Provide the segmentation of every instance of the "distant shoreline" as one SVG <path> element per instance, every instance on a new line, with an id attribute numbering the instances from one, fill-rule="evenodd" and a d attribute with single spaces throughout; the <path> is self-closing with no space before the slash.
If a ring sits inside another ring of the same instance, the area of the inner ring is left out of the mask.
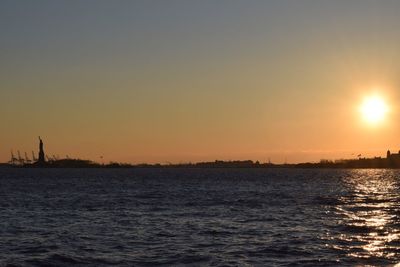
<path id="1" fill-rule="evenodd" d="M 171 164 L 147 164 L 149 163 L 137 164 L 119 163 L 113 162 L 106 164 L 102 164 L 88 160 L 72 159 L 55 160 L 51 162 L 16 165 L 5 163 L 0 164 L 0 167 L 13 168 L 107 168 L 188 168 L 208 168 L 206 169 L 215 168 L 266 168 L 270 169 L 275 168 L 291 168 L 314 169 L 387 169 L 400 169 L 400 158 L 391 157 L 385 158 L 376 157 L 374 158 L 364 158 L 345 160 L 335 160 L 337 161 L 322 160 L 317 163 L 305 163 L 283 164 L 265 163 L 255 162 L 251 160 L 235 161 L 224 161 L 218 160 L 210 162 L 187 163 Z"/>

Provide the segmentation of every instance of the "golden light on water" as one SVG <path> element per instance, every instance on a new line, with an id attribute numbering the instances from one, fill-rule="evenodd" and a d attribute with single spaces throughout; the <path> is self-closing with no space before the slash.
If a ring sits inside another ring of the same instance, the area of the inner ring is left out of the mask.
<path id="1" fill-rule="evenodd" d="M 342 218 L 339 224 L 346 229 L 347 233 L 334 237 L 342 244 L 348 244 L 341 246 L 336 246 L 337 249 L 347 252 L 349 256 L 361 259 L 368 259 L 373 258 L 388 259 L 396 256 L 399 252 L 397 248 L 397 244 L 400 240 L 400 232 L 395 226 L 397 223 L 397 213 L 399 209 L 398 203 L 397 186 L 397 180 L 393 172 L 389 171 L 373 170 L 358 170 L 353 172 L 347 181 L 348 189 L 353 193 L 340 199 L 341 204 L 335 208 L 338 216 Z"/>
<path id="2" fill-rule="evenodd" d="M 385 119 L 386 114 L 388 113 L 389 109 L 388 105 L 382 97 L 378 95 L 372 95 L 365 98 L 360 107 L 360 111 L 365 122 L 369 123 L 367 124 L 375 125 L 381 122 Z"/>

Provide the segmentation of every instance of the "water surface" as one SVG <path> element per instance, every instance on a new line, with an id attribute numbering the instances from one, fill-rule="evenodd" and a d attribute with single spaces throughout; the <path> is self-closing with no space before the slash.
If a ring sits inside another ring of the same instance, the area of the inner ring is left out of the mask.
<path id="1" fill-rule="evenodd" d="M 263 169 L 10 169 L 2 168 L 0 174 L 0 265 L 33 266 L 69 266 L 73 265 L 90 266 L 152 266 L 156 265 L 175 266 L 317 266 L 390 265 L 400 262 L 400 182 L 400 171 L 393 170 Z"/>

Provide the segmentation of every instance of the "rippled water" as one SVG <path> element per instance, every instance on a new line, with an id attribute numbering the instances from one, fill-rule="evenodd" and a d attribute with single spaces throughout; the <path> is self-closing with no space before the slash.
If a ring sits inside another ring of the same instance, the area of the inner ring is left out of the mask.
<path id="1" fill-rule="evenodd" d="M 0 265 L 31 266 L 64 266 L 79 265 L 102 266 L 116 265 L 121 266 L 187 265 L 200 266 L 263 266 L 284 265 L 299 266 L 390 265 L 400 262 L 400 171 L 388 170 L 215 169 L 4 169 L 0 170 Z"/>

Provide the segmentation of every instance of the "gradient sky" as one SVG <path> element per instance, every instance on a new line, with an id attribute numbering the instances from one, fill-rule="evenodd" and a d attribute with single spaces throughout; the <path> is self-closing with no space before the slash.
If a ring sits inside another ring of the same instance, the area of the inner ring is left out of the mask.
<path id="1" fill-rule="evenodd" d="M 161 1 L 106 1 L 98 0 L 76 1 L 27 1 L 1 0 L 0 5 L 0 122 L 0 161 L 8 161 L 10 150 L 37 151 L 37 135 L 43 137 L 47 154 L 93 159 L 99 162 L 102 154 L 105 161 L 140 162 L 183 162 L 222 159 L 248 159 L 277 162 L 317 161 L 321 159 L 351 158 L 358 154 L 384 156 L 387 148 L 400 150 L 400 115 L 396 108 L 400 102 L 400 1 L 337 0 L 215 1 Z M 384 124 L 374 127 L 364 124 L 357 111 L 361 99 L 372 92 L 382 95 L 390 105 L 391 111 Z"/>

